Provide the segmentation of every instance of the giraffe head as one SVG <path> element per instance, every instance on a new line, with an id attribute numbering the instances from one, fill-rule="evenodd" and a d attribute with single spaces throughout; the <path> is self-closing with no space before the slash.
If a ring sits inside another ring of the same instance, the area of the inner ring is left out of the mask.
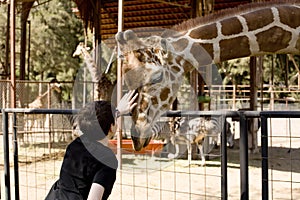
<path id="1" fill-rule="evenodd" d="M 83 42 L 80 42 L 76 48 L 76 49 L 73 53 L 73 57 L 79 56 L 88 51 L 89 49 L 90 51 L 90 48 L 85 46 Z"/>
<path id="2" fill-rule="evenodd" d="M 125 31 L 117 34 L 116 39 L 119 44 L 122 53 L 123 63 L 123 76 L 128 89 L 137 91 L 139 95 L 137 99 L 138 106 L 132 111 L 132 117 L 133 121 L 131 131 L 131 135 L 133 142 L 134 149 L 138 151 L 147 146 L 153 134 L 152 128 L 158 120 L 161 115 L 165 113 L 169 109 L 176 97 L 176 94 L 181 84 L 184 71 L 181 66 L 185 60 L 179 57 L 175 57 L 174 54 L 170 53 L 167 48 L 167 42 L 165 39 L 158 36 L 152 36 L 144 39 L 138 38 L 133 31 Z"/>

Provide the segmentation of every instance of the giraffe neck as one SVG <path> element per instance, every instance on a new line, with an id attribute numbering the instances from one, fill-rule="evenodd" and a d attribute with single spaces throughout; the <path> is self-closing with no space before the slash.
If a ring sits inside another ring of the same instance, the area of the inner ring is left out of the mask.
<path id="1" fill-rule="evenodd" d="M 267 54 L 300 54 L 300 2 L 293 4 L 280 4 L 269 7 L 256 7 L 255 9 L 240 11 L 239 13 L 220 18 L 214 21 L 210 21 L 184 30 L 183 26 L 188 26 L 188 22 L 177 27 L 181 35 L 177 37 L 170 37 L 167 39 L 171 42 L 172 50 L 178 54 L 189 55 L 188 60 L 193 64 L 209 64 L 209 60 L 215 63 L 237 58 L 262 55 Z M 203 56 L 199 56 L 199 52 L 203 48 L 211 58 L 203 61 Z"/>
<path id="2" fill-rule="evenodd" d="M 86 64 L 92 78 L 92 80 L 94 83 L 98 83 L 101 77 L 101 73 L 97 66 L 92 57 L 86 50 L 86 49 L 83 48 L 82 50 L 82 54 L 84 58 Z"/>

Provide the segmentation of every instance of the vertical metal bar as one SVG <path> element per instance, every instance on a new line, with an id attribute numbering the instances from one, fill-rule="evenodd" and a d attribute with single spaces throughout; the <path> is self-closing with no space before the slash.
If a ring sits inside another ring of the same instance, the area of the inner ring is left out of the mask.
<path id="1" fill-rule="evenodd" d="M 117 81 L 118 79 L 117 86 L 117 102 L 118 104 L 122 96 L 122 61 L 120 57 L 120 55 L 121 51 L 119 46 L 117 47 L 118 51 L 117 70 Z M 118 120 L 117 137 L 117 155 L 119 163 L 119 168 L 122 169 L 122 149 L 121 151 L 122 145 L 122 128 L 121 130 L 122 124 L 122 117 L 120 117 L 116 120 Z M 123 28 L 123 0 L 119 0 L 118 3 L 118 32 L 122 32 Z"/>
<path id="2" fill-rule="evenodd" d="M 267 117 L 263 116 L 261 118 L 261 147 L 262 165 L 262 199 L 264 200 L 268 200 L 268 132 Z"/>
<path id="3" fill-rule="evenodd" d="M 222 173 L 221 180 L 221 190 L 222 198 L 223 200 L 227 200 L 228 196 L 227 176 L 227 130 L 226 117 L 222 116 L 222 117 L 221 121 L 223 125 L 221 135 L 221 150 L 222 154 L 221 159 L 221 175 Z"/>
<path id="4" fill-rule="evenodd" d="M 2 113 L 3 121 L 2 119 L 3 127 L 3 138 L 4 156 L 4 171 L 5 189 L 5 200 L 10 200 L 11 198 L 10 179 L 10 171 L 9 150 L 9 139 L 8 120 L 8 113 L 3 110 L 2 109 Z"/>
<path id="5" fill-rule="evenodd" d="M 16 106 L 16 89 L 15 70 L 15 48 L 15 17 L 16 19 L 15 10 L 15 0 L 11 0 L 10 7 L 10 62 L 11 60 L 10 67 L 11 67 L 10 70 L 11 76 L 10 74 L 11 82 L 11 104 L 11 108 L 15 108 Z"/>
<path id="6" fill-rule="evenodd" d="M 17 122 L 16 113 L 13 113 L 13 144 L 14 162 L 14 171 L 15 189 L 15 200 L 19 200 L 20 199 L 19 194 L 19 176 L 18 159 L 18 150 L 17 133 Z"/>
<path id="7" fill-rule="evenodd" d="M 240 176 L 241 196 L 241 200 L 248 200 L 249 198 L 249 186 L 248 167 L 248 138 L 247 123 L 247 119 L 243 113 L 240 113 Z"/>

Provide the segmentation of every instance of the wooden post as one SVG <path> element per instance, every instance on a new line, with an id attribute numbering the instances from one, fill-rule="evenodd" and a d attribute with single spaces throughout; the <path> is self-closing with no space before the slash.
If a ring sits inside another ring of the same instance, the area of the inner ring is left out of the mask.
<path id="1" fill-rule="evenodd" d="M 10 4 L 8 1 L 7 16 L 7 23 L 6 30 L 7 28 L 6 33 L 6 41 L 5 46 L 6 50 L 5 57 L 5 70 L 6 78 L 8 78 L 9 70 L 9 63 L 10 47 L 9 49 L 10 42 L 9 44 L 10 36 Z"/>
<path id="2" fill-rule="evenodd" d="M 95 63 L 98 68 L 100 63 L 101 57 L 101 51 L 99 47 L 100 44 L 101 46 L 101 36 L 100 32 L 101 28 L 101 1 L 96 1 L 96 5 L 94 7 L 94 39 L 93 43 L 94 49 L 94 53 L 93 58 Z M 98 84 L 97 82 L 96 84 Z M 97 98 L 98 100 L 98 97 Z"/>
<path id="3" fill-rule="evenodd" d="M 21 31 L 20 50 L 20 80 L 25 80 L 25 71 L 26 55 L 26 51 L 27 33 L 27 21 L 30 10 L 34 2 L 34 1 L 30 2 L 22 2 L 21 19 Z"/>

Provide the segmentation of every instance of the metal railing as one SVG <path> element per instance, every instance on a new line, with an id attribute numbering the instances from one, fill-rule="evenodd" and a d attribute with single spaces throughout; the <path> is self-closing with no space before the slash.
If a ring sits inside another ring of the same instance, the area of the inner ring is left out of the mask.
<path id="1" fill-rule="evenodd" d="M 270 169 L 268 164 L 269 160 L 268 149 L 271 147 L 268 141 L 272 139 L 269 134 L 269 128 L 268 119 L 279 118 L 300 118 L 300 111 L 220 111 L 168 111 L 164 117 L 210 117 L 212 116 L 221 117 L 224 121 L 228 118 L 234 118 L 239 120 L 239 129 L 240 133 L 239 138 L 239 157 L 240 179 L 240 199 L 247 200 L 251 198 L 249 187 L 249 152 L 248 143 L 249 119 L 257 118 L 261 120 L 261 166 L 261 197 L 265 200 L 269 199 L 270 188 L 269 187 L 270 178 L 267 173 Z M 4 156 L 4 160 L 5 200 L 11 200 L 11 185 L 10 158 L 9 135 L 12 134 L 13 138 L 14 182 L 15 188 L 14 195 L 15 199 L 19 199 L 19 173 L 18 142 L 17 115 L 18 113 L 27 114 L 50 114 L 57 115 L 64 114 L 68 115 L 76 113 L 77 110 L 45 109 L 2 109 L 3 142 Z M 226 136 L 226 129 L 224 125 L 221 136 L 220 159 L 220 174 L 221 172 L 220 181 L 221 191 L 220 198 L 227 200 L 229 195 L 228 188 L 228 154 Z M 13 131 L 9 132 L 9 113 L 12 117 Z"/>

